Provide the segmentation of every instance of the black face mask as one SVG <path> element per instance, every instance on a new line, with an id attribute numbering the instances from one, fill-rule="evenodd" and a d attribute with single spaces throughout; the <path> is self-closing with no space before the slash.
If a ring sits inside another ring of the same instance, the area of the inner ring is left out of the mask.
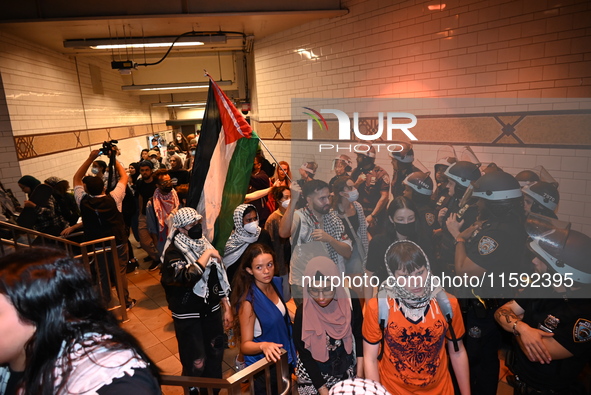
<path id="1" fill-rule="evenodd" d="M 199 223 L 195 225 L 190 229 L 188 231 L 188 236 L 192 239 L 196 239 L 194 240 L 201 239 L 203 234 L 202 231 L 202 225 L 203 224 Z"/>
<path id="2" fill-rule="evenodd" d="M 162 188 L 162 192 L 163 194 L 167 194 L 171 192 L 173 188 L 171 185 L 170 187 L 166 187 Z"/>
<path id="3" fill-rule="evenodd" d="M 413 237 L 416 233 L 415 224 L 414 220 L 413 222 L 407 223 L 406 224 L 395 222 L 396 231 L 401 235 L 408 237 Z"/>

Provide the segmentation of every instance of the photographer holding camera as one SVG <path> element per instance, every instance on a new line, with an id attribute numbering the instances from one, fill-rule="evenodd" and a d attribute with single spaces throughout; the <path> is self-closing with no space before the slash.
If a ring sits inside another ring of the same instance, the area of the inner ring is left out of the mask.
<path id="1" fill-rule="evenodd" d="M 126 268 L 128 260 L 128 235 L 121 210 L 127 184 L 128 176 L 122 165 L 113 159 L 115 155 L 111 155 L 111 161 L 116 167 L 119 179 L 114 189 L 107 194 L 104 182 L 101 178 L 93 176 L 85 176 L 89 167 L 102 152 L 94 149 L 75 174 L 73 181 L 75 199 L 80 208 L 84 230 L 85 240 L 90 241 L 114 235 L 117 246 L 118 264 L 109 263 L 111 269 L 121 271 L 127 307 L 129 310 L 135 304 L 135 300 L 129 298 L 126 275 Z M 111 295 L 105 264 L 103 261 L 100 274 L 103 286 L 102 292 L 105 303 L 109 303 Z M 103 153 L 115 153 L 111 150 Z M 109 143 L 105 142 L 103 148 Z"/>

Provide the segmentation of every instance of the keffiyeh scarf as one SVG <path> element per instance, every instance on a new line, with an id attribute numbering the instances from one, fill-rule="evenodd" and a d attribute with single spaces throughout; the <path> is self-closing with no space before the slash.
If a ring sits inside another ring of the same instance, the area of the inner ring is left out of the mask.
<path id="1" fill-rule="evenodd" d="M 243 224 L 244 213 L 248 207 L 252 207 L 256 210 L 255 206 L 248 204 L 241 204 L 234 211 L 233 217 L 235 228 L 227 242 L 224 251 L 223 263 L 226 268 L 237 262 L 249 245 L 256 242 L 261 234 L 261 227 L 257 227 L 257 231 L 254 235 L 246 231 Z"/>
<path id="2" fill-rule="evenodd" d="M 158 222 L 159 227 L 159 231 L 162 232 L 166 224 L 167 219 L 172 210 L 178 208 L 180 203 L 178 197 L 177 193 L 173 188 L 169 194 L 163 195 L 159 188 L 156 188 L 153 197 L 153 206 Z"/>
<path id="3" fill-rule="evenodd" d="M 231 289 L 224 266 L 215 259 L 210 259 L 205 268 L 198 264 L 197 261 L 206 249 L 215 249 L 204 236 L 199 239 L 192 239 L 177 230 L 198 221 L 203 218 L 194 208 L 185 207 L 178 210 L 172 220 L 172 226 L 169 232 L 167 240 L 163 250 L 161 260 L 164 261 L 164 256 L 167 249 L 171 242 L 182 252 L 188 264 L 195 265 L 201 275 L 201 279 L 193 286 L 193 291 L 196 295 L 205 299 L 209 296 L 208 281 L 212 267 L 216 267 L 218 279 L 223 292 L 228 297 Z"/>

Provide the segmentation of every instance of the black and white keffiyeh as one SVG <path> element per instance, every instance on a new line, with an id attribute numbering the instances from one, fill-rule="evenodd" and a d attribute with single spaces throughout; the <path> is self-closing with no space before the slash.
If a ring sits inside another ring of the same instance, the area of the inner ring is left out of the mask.
<path id="1" fill-rule="evenodd" d="M 248 207 L 252 207 L 256 210 L 255 206 L 250 204 L 241 204 L 234 210 L 233 219 L 235 227 L 225 246 L 223 261 L 225 267 L 228 268 L 238 260 L 249 245 L 257 241 L 261 232 L 261 228 L 259 227 L 254 235 L 246 231 L 243 224 L 244 213 Z"/>
<path id="2" fill-rule="evenodd" d="M 225 295 L 229 297 L 230 289 L 230 285 L 226 275 L 226 271 L 222 264 L 215 259 L 210 259 L 204 271 L 197 261 L 206 249 L 215 249 L 204 236 L 199 239 L 192 239 L 186 235 L 178 231 L 178 229 L 199 221 L 203 217 L 194 209 L 189 207 L 185 207 L 178 210 L 172 220 L 172 225 L 164 248 L 164 252 L 161 258 L 164 262 L 164 256 L 167 249 L 171 242 L 182 252 L 188 264 L 195 266 L 201 274 L 201 279 L 194 285 L 193 292 L 198 296 L 206 299 L 210 293 L 207 285 L 212 266 L 216 267 L 219 281 L 222 289 Z"/>
<path id="3" fill-rule="evenodd" d="M 391 244 L 388 248 L 384 256 L 384 263 L 390 279 L 383 282 L 380 287 L 380 293 L 385 295 L 393 299 L 400 301 L 402 310 L 404 311 L 406 316 L 419 314 L 422 319 L 424 319 L 424 313 L 426 306 L 430 304 L 431 300 L 435 298 L 440 288 L 432 290 L 431 285 L 432 276 L 428 257 L 419 245 L 409 240 L 400 240 Z M 419 249 L 425 260 L 425 266 L 428 272 L 427 277 L 423 285 L 424 291 L 421 295 L 417 295 L 406 290 L 404 286 L 398 284 L 396 277 L 388 265 L 387 261 L 387 257 L 391 248 L 402 243 L 409 243 L 414 245 Z"/>

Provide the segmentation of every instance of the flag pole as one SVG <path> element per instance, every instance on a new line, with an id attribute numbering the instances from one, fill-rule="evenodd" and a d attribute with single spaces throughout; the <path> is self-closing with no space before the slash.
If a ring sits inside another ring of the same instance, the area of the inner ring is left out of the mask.
<path id="1" fill-rule="evenodd" d="M 258 135 L 259 141 L 270 155 L 277 165 L 279 168 L 280 166 L 279 161 L 278 161 L 269 149 L 263 140 Z M 285 171 L 284 174 L 291 184 L 292 182 L 292 181 L 288 174 Z"/>
<path id="2" fill-rule="evenodd" d="M 270 155 L 275 162 L 278 167 L 280 167 L 279 161 L 278 161 L 269 149 L 263 140 L 258 135 L 259 141 Z M 208 70 L 204 69 L 205 76 L 206 76 L 210 79 L 212 79 L 210 75 L 207 71 Z M 285 175 L 291 184 L 292 182 L 292 181 L 288 174 L 284 172 Z"/>

